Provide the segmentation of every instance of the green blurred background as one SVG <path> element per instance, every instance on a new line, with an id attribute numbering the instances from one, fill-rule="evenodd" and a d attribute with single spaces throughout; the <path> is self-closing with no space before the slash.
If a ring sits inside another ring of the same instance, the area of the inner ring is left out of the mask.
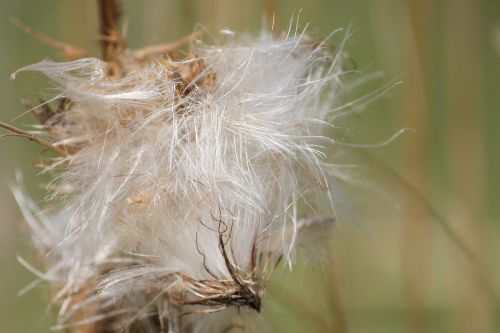
<path id="1" fill-rule="evenodd" d="M 311 23 L 309 32 L 322 37 L 340 27 L 351 26 L 354 30 L 346 49 L 363 73 L 384 72 L 385 76 L 358 89 L 355 94 L 363 95 L 399 78 L 404 82 L 346 121 L 350 131 L 343 139 L 361 143 L 379 142 L 401 128 L 410 127 L 416 130 L 383 148 L 353 151 L 352 156 L 369 171 L 370 181 L 393 197 L 393 203 L 364 188 L 351 189 L 362 227 L 346 219 L 335 231 L 332 242 L 320 254 L 301 262 L 293 272 L 278 271 L 264 304 L 266 319 L 276 332 L 500 332 L 499 282 L 500 272 L 500 172 L 500 0 L 275 0 L 276 9 L 283 28 L 296 10 L 302 8 L 301 23 Z M 97 17 L 94 0 L 59 0 L 0 0 L 0 120 L 22 126 L 35 123 L 30 115 L 14 118 L 25 111 L 19 101 L 23 97 L 35 99 L 43 89 L 53 86 L 38 75 L 23 74 L 14 82 L 8 76 L 17 68 L 46 58 L 61 59 L 59 52 L 14 28 L 8 19 L 15 17 L 50 36 L 98 53 Z M 53 318 L 45 289 L 39 288 L 19 298 L 16 293 L 35 278 L 16 261 L 16 253 L 33 259 L 25 226 L 8 188 L 16 170 L 23 172 L 28 190 L 38 201 L 42 199 L 47 180 L 35 167 L 41 148 L 17 138 L 0 139 L 0 332 L 47 332 Z M 259 31 L 267 8 L 265 1 L 209 0 L 163 0 L 129 1 L 125 3 L 125 23 L 130 48 L 136 48 L 148 44 L 175 40 L 191 32 L 196 23 L 202 23 L 210 32 L 226 27 L 236 31 Z"/>

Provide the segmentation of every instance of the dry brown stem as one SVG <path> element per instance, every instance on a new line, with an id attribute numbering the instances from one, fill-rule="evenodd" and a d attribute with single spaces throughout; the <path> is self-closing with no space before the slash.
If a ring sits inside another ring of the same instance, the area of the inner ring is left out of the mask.
<path id="1" fill-rule="evenodd" d="M 183 45 L 188 43 L 201 35 L 201 31 L 194 31 L 194 32 L 176 41 L 169 43 L 160 44 L 148 46 L 138 50 L 134 52 L 135 58 L 139 60 L 145 60 L 147 57 L 161 54 L 165 54 L 176 50 Z"/>
<path id="2" fill-rule="evenodd" d="M 125 48 L 125 39 L 118 27 L 119 22 L 121 15 L 121 4 L 119 0 L 97 0 L 99 13 L 102 59 L 107 62 L 113 62 L 116 60 L 116 56 Z"/>
<path id="3" fill-rule="evenodd" d="M 37 39 L 42 43 L 50 46 L 55 48 L 59 50 L 63 53 L 63 57 L 68 60 L 73 60 L 84 57 L 89 55 L 89 52 L 83 49 L 76 47 L 72 45 L 52 38 L 43 33 L 38 31 L 22 22 L 16 17 L 11 18 L 11 23 L 25 33 L 32 36 Z"/>
<path id="4" fill-rule="evenodd" d="M 2 122 L 0 122 L 0 127 L 4 128 L 11 132 L 10 134 L 6 134 L 1 136 L 0 137 L 14 136 L 26 138 L 31 141 L 33 141 L 63 156 L 68 156 L 68 153 L 64 150 L 28 132 Z"/>

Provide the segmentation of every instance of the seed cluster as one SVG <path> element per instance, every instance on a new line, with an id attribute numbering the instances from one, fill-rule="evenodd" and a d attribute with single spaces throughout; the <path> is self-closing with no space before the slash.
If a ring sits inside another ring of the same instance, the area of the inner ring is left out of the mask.
<path id="1" fill-rule="evenodd" d="M 260 36 L 224 35 L 212 46 L 197 40 L 191 42 L 187 55 L 181 57 L 177 51 L 154 48 L 136 52 L 123 48 L 108 63 L 92 57 L 61 63 L 46 61 L 24 67 L 17 71 L 38 71 L 50 78 L 58 87 L 57 95 L 34 109 L 35 116 L 44 128 L 44 146 L 60 154 L 43 165 L 55 175 L 50 203 L 41 211 L 18 188 L 14 191 L 33 233 L 33 240 L 44 259 L 44 272 L 37 275 L 51 284 L 55 302 L 60 307 L 56 329 L 70 328 L 74 332 L 222 332 L 234 328 L 252 330 L 269 280 L 280 261 L 292 267 L 295 252 L 317 228 L 323 233 L 333 224 L 333 206 L 336 187 L 331 182 L 341 171 L 326 162 L 326 146 L 334 141 L 323 134 L 333 119 L 332 111 L 338 102 L 343 72 L 341 52 L 330 53 L 326 46 L 301 32 L 284 34 L 278 37 L 264 31 Z"/>

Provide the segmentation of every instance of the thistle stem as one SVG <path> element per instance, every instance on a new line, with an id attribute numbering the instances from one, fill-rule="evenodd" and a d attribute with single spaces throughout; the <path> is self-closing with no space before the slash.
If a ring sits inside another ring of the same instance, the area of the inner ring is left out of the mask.
<path id="1" fill-rule="evenodd" d="M 100 27 L 102 59 L 107 62 L 113 62 L 116 58 L 117 53 L 123 48 L 125 43 L 123 36 L 119 30 L 118 26 L 121 15 L 121 4 L 120 0 L 97 0 L 99 15 Z"/>

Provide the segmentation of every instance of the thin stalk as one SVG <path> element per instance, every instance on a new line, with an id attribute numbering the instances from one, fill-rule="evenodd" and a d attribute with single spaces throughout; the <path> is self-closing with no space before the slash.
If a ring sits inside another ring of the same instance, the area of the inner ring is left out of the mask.
<path id="1" fill-rule="evenodd" d="M 33 134 L 15 127 L 6 123 L 0 122 L 0 127 L 9 130 L 12 134 L 7 134 L 0 136 L 0 137 L 13 136 L 22 137 L 35 142 L 43 146 L 48 149 L 53 151 L 63 156 L 68 156 L 68 152 L 38 137 Z"/>
<path id="2" fill-rule="evenodd" d="M 121 16 L 121 2 L 118 0 L 97 0 L 99 14 L 101 41 L 101 55 L 103 60 L 107 62 L 112 62 L 115 60 L 118 53 L 124 46 L 124 39 L 118 27 Z"/>

